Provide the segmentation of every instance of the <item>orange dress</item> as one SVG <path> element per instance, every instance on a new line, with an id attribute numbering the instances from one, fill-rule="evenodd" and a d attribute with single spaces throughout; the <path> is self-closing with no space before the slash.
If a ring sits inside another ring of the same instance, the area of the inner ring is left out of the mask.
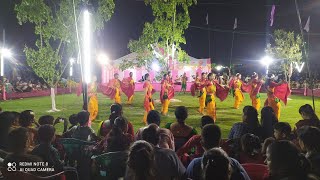
<path id="1" fill-rule="evenodd" d="M 147 116 L 149 112 L 149 111 L 154 110 L 154 103 L 152 97 L 152 95 L 154 91 L 153 87 L 149 81 L 146 81 L 143 86 L 145 90 L 144 105 L 145 112 L 144 113 L 143 121 L 146 125 L 147 123 Z"/>

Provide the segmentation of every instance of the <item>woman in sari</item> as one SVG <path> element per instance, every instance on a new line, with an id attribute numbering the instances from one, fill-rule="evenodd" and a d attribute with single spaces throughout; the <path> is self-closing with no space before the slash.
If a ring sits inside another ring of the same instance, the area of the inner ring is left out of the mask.
<path id="1" fill-rule="evenodd" d="M 242 93 L 241 89 L 243 82 L 242 84 L 241 78 L 241 74 L 237 73 L 233 80 L 231 81 L 230 86 L 233 90 L 233 94 L 235 99 L 234 106 L 235 109 L 239 109 L 239 107 L 243 101 L 244 99 L 243 93 Z"/>
<path id="2" fill-rule="evenodd" d="M 88 111 L 90 114 L 88 125 L 90 128 L 91 126 L 91 122 L 95 120 L 98 114 L 98 108 L 97 91 L 97 85 L 96 80 L 97 82 L 97 78 L 98 77 L 94 76 L 93 81 L 89 86 L 88 90 L 89 94 Z"/>
<path id="3" fill-rule="evenodd" d="M 152 94 L 156 91 L 153 88 L 153 87 L 150 82 L 150 76 L 149 74 L 145 74 L 144 78 L 145 82 L 143 88 L 144 86 L 145 91 L 144 104 L 144 108 L 145 110 L 143 120 L 144 123 L 147 124 L 147 116 L 149 112 L 149 111 L 154 110 L 154 103 L 152 98 Z"/>
<path id="4" fill-rule="evenodd" d="M 162 115 L 166 116 L 168 112 L 168 108 L 170 103 L 170 99 L 172 98 L 172 94 L 173 93 L 169 94 L 171 90 L 172 87 L 170 81 L 170 76 L 169 78 L 168 74 L 164 74 L 163 79 L 161 85 L 160 99 L 161 101 L 162 106 L 161 113 Z"/>

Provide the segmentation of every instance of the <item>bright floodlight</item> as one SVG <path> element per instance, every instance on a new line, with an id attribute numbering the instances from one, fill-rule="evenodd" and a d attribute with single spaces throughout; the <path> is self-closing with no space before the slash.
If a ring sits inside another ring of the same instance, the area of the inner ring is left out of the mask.
<path id="1" fill-rule="evenodd" d="M 1 50 L 1 54 L 5 57 L 9 58 L 12 57 L 12 52 L 8 49 L 5 48 Z"/>
<path id="2" fill-rule="evenodd" d="M 109 60 L 109 57 L 105 54 L 99 54 L 98 57 L 98 62 L 102 65 L 107 65 Z"/>
<path id="3" fill-rule="evenodd" d="M 262 64 L 268 67 L 273 61 L 273 60 L 270 56 L 266 56 L 261 59 L 261 64 Z"/>
<path id="4" fill-rule="evenodd" d="M 71 78 L 73 75 L 73 64 L 75 63 L 75 59 L 74 58 L 70 58 L 69 62 L 70 60 L 70 69 L 69 74 Z"/>
<path id="5" fill-rule="evenodd" d="M 216 68 L 219 72 L 223 67 L 221 65 L 217 65 L 219 66 L 216 66 Z"/>
<path id="6" fill-rule="evenodd" d="M 305 63 L 303 62 L 300 67 L 297 62 L 295 62 L 296 68 L 300 74 L 303 68 Z"/>
<path id="7" fill-rule="evenodd" d="M 155 71 L 159 71 L 160 70 L 160 66 L 158 65 L 159 64 L 154 62 L 152 65 L 152 69 Z"/>
<path id="8" fill-rule="evenodd" d="M 91 39 L 90 20 L 90 14 L 88 10 L 85 10 L 83 14 L 83 51 L 84 57 L 83 55 L 84 69 L 84 79 L 86 83 L 90 83 L 91 79 L 91 70 L 90 72 L 91 66 Z"/>

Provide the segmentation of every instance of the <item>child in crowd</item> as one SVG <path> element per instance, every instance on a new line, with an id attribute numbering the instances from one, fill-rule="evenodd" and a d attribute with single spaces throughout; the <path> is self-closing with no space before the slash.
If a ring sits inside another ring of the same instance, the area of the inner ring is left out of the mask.
<path id="1" fill-rule="evenodd" d="M 274 125 L 274 136 L 276 140 L 291 140 L 292 137 L 291 132 L 292 130 L 290 125 L 288 124 L 290 123 L 284 122 L 279 122 Z"/>
<path id="2" fill-rule="evenodd" d="M 30 145 L 29 143 L 29 148 L 30 150 L 33 149 L 36 144 L 37 134 L 37 130 L 31 125 L 34 124 L 38 127 L 40 126 L 35 120 L 35 113 L 31 110 L 26 110 L 20 113 L 19 121 L 19 125 L 22 127 L 26 128 L 28 131 L 28 138 Z"/>
<path id="3" fill-rule="evenodd" d="M 68 131 L 73 131 L 73 132 L 71 136 L 73 138 L 79 139 L 85 141 L 94 141 L 98 139 L 98 138 L 95 134 L 93 129 L 92 128 L 88 126 L 89 118 L 90 115 L 88 111 L 82 111 L 77 114 L 77 118 L 79 122 L 79 125 L 74 127 Z"/>
<path id="4" fill-rule="evenodd" d="M 260 164 L 264 164 L 264 159 L 262 155 L 261 154 L 261 145 L 259 137 L 256 136 L 252 134 L 246 134 L 242 136 L 240 142 L 241 140 L 241 151 L 239 154 L 239 158 L 238 156 L 239 163 L 243 164 L 248 163 Z"/>
<path id="5" fill-rule="evenodd" d="M 40 143 L 40 144 L 35 147 L 32 151 L 31 154 L 41 157 L 42 161 L 48 163 L 48 167 L 54 168 L 55 172 L 56 173 L 62 171 L 63 171 L 63 163 L 64 162 L 60 161 L 60 156 L 58 150 L 53 147 L 51 143 L 54 141 L 55 137 L 55 128 L 51 125 L 46 124 L 39 127 L 38 131 L 38 135 Z"/>

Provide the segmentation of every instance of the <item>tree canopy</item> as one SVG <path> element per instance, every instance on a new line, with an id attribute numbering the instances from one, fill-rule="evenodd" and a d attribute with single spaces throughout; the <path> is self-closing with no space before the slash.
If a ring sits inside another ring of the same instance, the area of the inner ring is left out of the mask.
<path id="1" fill-rule="evenodd" d="M 172 59 L 182 61 L 188 61 L 188 57 L 186 52 L 181 48 L 180 44 L 186 44 L 186 40 L 184 36 L 184 33 L 188 26 L 190 22 L 189 11 L 189 7 L 197 3 L 197 0 L 145 0 L 145 4 L 150 6 L 153 12 L 154 20 L 153 22 L 146 22 L 143 30 L 142 34 L 138 40 L 130 40 L 128 47 L 131 52 L 135 52 L 139 55 L 135 61 L 124 61 L 121 65 L 121 69 L 126 69 L 132 67 L 138 67 L 145 66 L 150 69 L 156 52 L 156 57 L 160 65 L 162 71 L 169 71 L 169 60 Z"/>

